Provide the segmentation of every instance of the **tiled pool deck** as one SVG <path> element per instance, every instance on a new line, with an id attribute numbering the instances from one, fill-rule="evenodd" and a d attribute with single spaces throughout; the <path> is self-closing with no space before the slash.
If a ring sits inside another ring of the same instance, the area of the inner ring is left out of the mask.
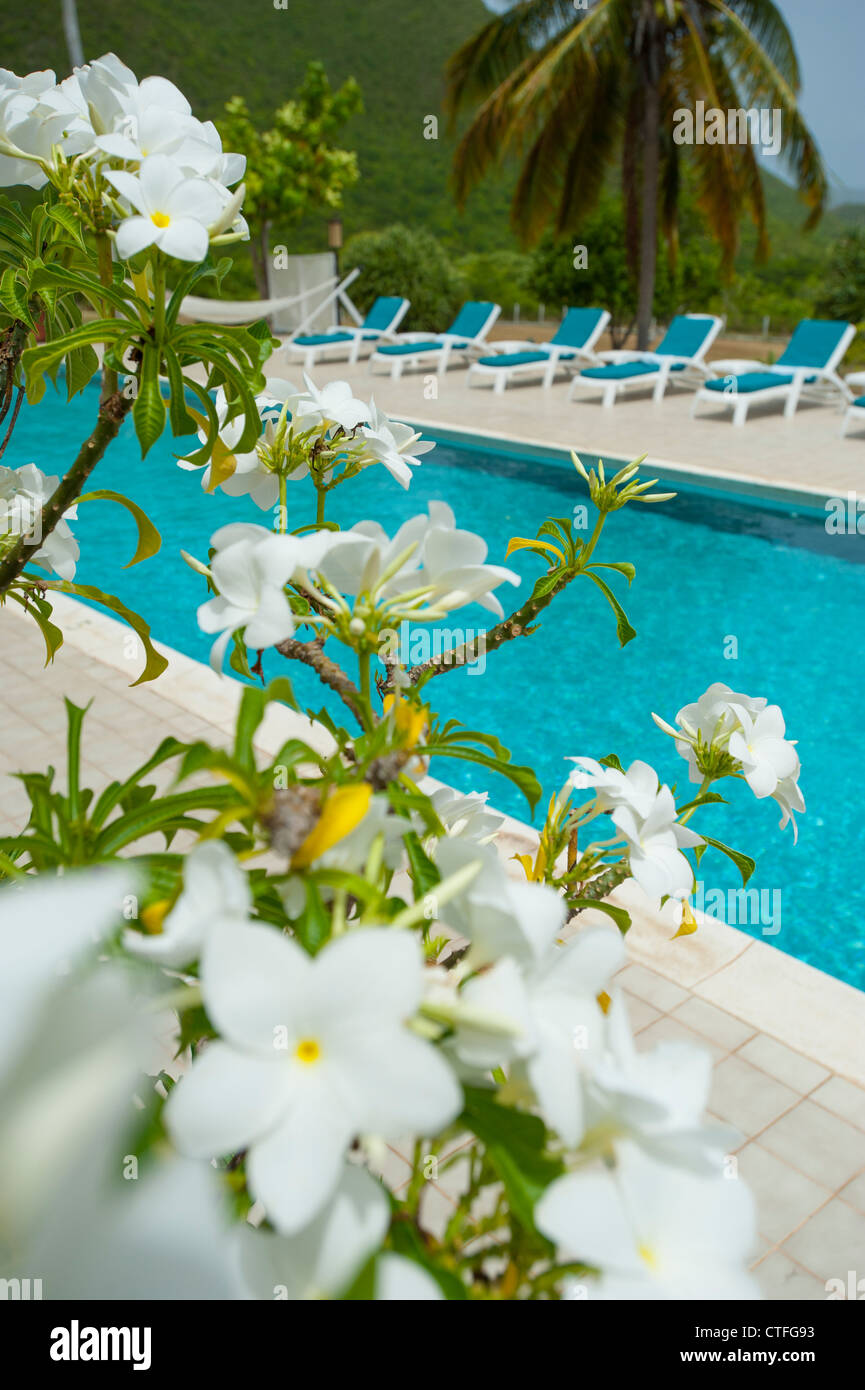
<path id="1" fill-rule="evenodd" d="M 650 393 L 625 396 L 613 409 L 603 409 L 598 396 L 568 401 L 568 382 L 561 378 L 547 391 L 538 384 L 516 383 L 497 396 L 490 386 L 468 388 L 464 367 L 451 368 L 443 378 L 431 377 L 433 371 L 408 373 L 395 382 L 382 373 L 372 374 L 365 360 L 353 367 L 341 362 L 319 363 L 312 374 L 317 384 L 340 378 L 350 381 L 361 400 L 373 396 L 383 411 L 434 430 L 457 431 L 489 437 L 491 449 L 506 439 L 526 446 L 579 451 L 627 461 L 648 453 L 645 469 L 657 468 L 672 478 L 682 471 L 710 486 L 725 478 L 730 489 L 770 493 L 820 506 L 826 496 L 864 495 L 865 431 L 838 438 L 844 411 L 837 405 L 802 403 L 792 419 L 785 420 L 777 403 L 753 408 L 744 428 L 733 428 L 730 416 L 703 406 L 697 419 L 690 419 L 693 390 L 669 389 L 663 402 L 653 405 Z M 303 367 L 279 351 L 267 368 L 301 384 Z M 438 398 L 429 399 L 433 379 Z"/>
<path id="2" fill-rule="evenodd" d="M 671 942 L 672 925 L 634 905 L 634 924 L 627 938 L 630 960 L 619 976 L 642 1047 L 667 1037 L 686 1039 L 710 1048 L 715 1064 L 711 1113 L 740 1130 L 739 1167 L 758 1199 L 760 1237 L 754 1265 L 765 1296 L 774 1299 L 823 1299 L 827 1280 L 865 1277 L 865 995 L 728 926 L 706 920 L 697 934 Z M 67 639 L 53 666 L 43 671 L 44 649 L 37 628 L 13 605 L 0 611 L 0 715 L 4 736 L 0 753 L 0 829 L 5 834 L 20 828 L 27 804 L 21 786 L 5 774 L 55 765 L 63 784 L 65 737 L 64 694 L 80 704 L 94 701 L 84 738 L 85 783 L 98 787 L 132 768 L 168 734 L 227 744 L 241 686 L 164 647 L 171 665 L 155 684 L 129 688 L 137 669 L 127 656 L 128 628 L 61 596 L 56 609 Z M 439 1184 L 429 1183 L 425 1199 L 433 1224 L 447 1210 L 461 1166 L 456 1162 Z M 261 749 L 274 752 L 298 717 L 280 706 L 271 710 L 262 729 Z M 511 821 L 501 838 L 503 854 L 531 846 L 531 831 Z M 397 1188 L 408 1179 L 408 1165 L 395 1145 L 387 1156 L 387 1178 Z"/>

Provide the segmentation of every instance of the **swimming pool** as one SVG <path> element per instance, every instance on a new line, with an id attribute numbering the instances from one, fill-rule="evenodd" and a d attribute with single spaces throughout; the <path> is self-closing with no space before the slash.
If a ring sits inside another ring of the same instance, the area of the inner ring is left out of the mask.
<path id="1" fill-rule="evenodd" d="M 865 536 L 826 534 L 823 515 L 685 491 L 672 503 L 617 512 L 608 522 L 598 559 L 631 560 L 638 572 L 625 606 L 639 637 L 619 650 L 611 612 L 593 585 L 576 583 L 551 607 L 535 639 L 513 641 L 489 656 L 484 673 L 448 672 L 428 686 L 434 709 L 499 735 L 517 761 L 533 764 L 549 797 L 566 779 L 566 755 L 640 757 L 652 763 L 664 780 L 684 787 L 685 765 L 650 718 L 652 709 L 669 718 L 716 680 L 781 705 L 802 760 L 807 813 L 800 821 L 799 845 L 777 826 L 779 810 L 773 801 L 756 802 L 744 784 L 726 784 L 731 805 L 704 807 L 696 827 L 755 856 L 759 864 L 751 884 L 763 897 L 740 905 L 735 925 L 852 984 L 865 987 L 865 956 L 859 885 L 861 859 L 859 733 L 865 690 L 861 649 L 865 606 Z M 150 622 L 155 638 L 206 662 L 211 642 L 197 628 L 194 611 L 204 597 L 203 582 L 179 559 L 181 547 L 204 559 L 210 533 L 230 520 L 268 521 L 252 502 L 202 494 L 199 478 L 176 468 L 169 438 L 142 461 L 129 424 L 94 474 L 93 486 L 123 490 L 147 510 L 164 537 L 160 556 L 128 571 L 120 568 L 134 550 L 134 526 L 124 512 L 108 503 L 86 504 L 73 528 L 83 551 L 76 578 L 116 593 Z M 453 505 L 458 524 L 486 536 L 492 561 L 500 563 L 511 535 L 532 535 L 546 516 L 570 514 L 586 494 L 570 463 L 532 460 L 486 448 L 444 446 L 426 456 L 406 493 L 379 467 L 330 494 L 328 512 L 346 526 L 362 518 L 377 518 L 388 531 L 438 497 Z M 92 387 L 66 407 L 50 390 L 38 408 L 25 407 L 3 462 L 13 467 L 34 461 L 47 473 L 61 473 L 95 417 L 96 393 Z M 528 806 L 509 782 L 470 764 L 442 761 L 432 772 L 464 789 L 488 790 L 493 804 L 525 820 Z M 298 696 L 317 709 L 328 702 L 314 676 L 269 654 L 264 672 L 290 674 Z M 739 883 L 733 866 L 713 852 L 704 858 L 700 872 L 706 899 Z M 450 615 L 448 628 L 486 629 L 493 616 L 474 606 Z M 289 485 L 297 526 L 311 520 L 311 489 L 304 483 Z M 519 553 L 507 562 L 525 576 L 521 594 L 527 594 L 540 563 Z M 731 636 L 739 645 L 736 659 L 725 659 Z M 626 583 L 613 574 L 613 585 L 624 600 Z"/>

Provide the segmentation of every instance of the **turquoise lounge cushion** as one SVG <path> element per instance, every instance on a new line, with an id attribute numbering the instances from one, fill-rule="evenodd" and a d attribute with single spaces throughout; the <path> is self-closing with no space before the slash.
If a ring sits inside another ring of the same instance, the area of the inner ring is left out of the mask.
<path id="1" fill-rule="evenodd" d="M 333 343 L 346 342 L 351 341 L 352 334 L 344 332 L 335 332 L 329 334 L 309 335 L 301 336 L 294 339 L 294 343 L 303 347 L 314 347 L 327 345 Z"/>
<path id="2" fill-rule="evenodd" d="M 865 395 L 864 395 L 852 401 L 852 405 L 858 408 L 865 408 Z"/>
<path id="3" fill-rule="evenodd" d="M 661 342 L 654 351 L 659 355 L 692 358 L 698 354 L 703 347 L 706 339 L 714 324 L 714 320 L 709 316 L 676 315 L 672 320 Z"/>
<path id="4" fill-rule="evenodd" d="M 602 380 L 617 380 L 657 374 L 659 370 L 659 364 L 652 362 L 637 362 L 610 363 L 603 366 L 585 368 L 580 375 L 584 377 Z M 673 364 L 671 371 L 683 370 L 683 364 Z"/>
<path id="5" fill-rule="evenodd" d="M 490 301 L 470 301 L 463 305 L 456 318 L 448 329 L 448 334 L 468 338 L 476 338 L 485 328 L 492 313 L 496 306 Z"/>
<path id="6" fill-rule="evenodd" d="M 393 355 L 395 356 L 413 354 L 421 352 L 438 351 L 443 347 L 442 342 L 434 341 L 388 344 L 381 346 L 378 350 L 379 354 Z"/>
<path id="7" fill-rule="evenodd" d="M 550 354 L 544 350 L 515 352 L 489 356 L 479 359 L 479 365 L 496 368 L 511 368 L 542 363 L 547 363 L 550 359 Z M 576 355 L 568 350 L 557 354 L 559 360 L 571 359 Z"/>
<path id="8" fill-rule="evenodd" d="M 760 372 L 756 371 L 710 380 L 705 383 L 708 389 L 721 392 L 725 391 L 730 395 L 762 391 L 787 385 L 793 380 L 792 376 L 784 373 Z M 807 377 L 806 381 L 815 381 L 814 375 Z M 731 378 L 735 385 L 730 385 Z"/>
<path id="9" fill-rule="evenodd" d="M 798 324 L 786 349 L 778 360 L 778 365 L 785 368 L 825 367 L 837 349 L 842 337 L 848 330 L 849 324 L 845 322 L 811 319 L 805 319 Z"/>
<path id="10" fill-rule="evenodd" d="M 552 345 L 579 348 L 584 347 L 594 332 L 602 315 L 603 311 L 597 308 L 570 308 L 552 339 Z"/>
<path id="11" fill-rule="evenodd" d="M 363 328 L 380 332 L 388 329 L 404 303 L 403 297 L 393 296 L 379 296 L 364 319 Z"/>

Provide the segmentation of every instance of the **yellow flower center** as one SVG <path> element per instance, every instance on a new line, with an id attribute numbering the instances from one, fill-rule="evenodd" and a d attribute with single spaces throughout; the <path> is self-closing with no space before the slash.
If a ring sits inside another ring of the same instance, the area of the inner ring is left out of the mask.
<path id="1" fill-rule="evenodd" d="M 658 1262 L 657 1257 L 652 1248 L 642 1243 L 638 1248 L 638 1253 L 651 1271 L 656 1271 L 658 1267 Z"/>
<path id="2" fill-rule="evenodd" d="M 160 228 L 164 228 L 168 226 L 170 222 L 170 218 L 167 214 L 160 212 L 154 212 L 151 216 L 151 220 L 156 227 Z"/>
<path id="3" fill-rule="evenodd" d="M 320 1059 L 321 1053 L 321 1049 L 317 1040 L 313 1038 L 306 1038 L 299 1041 L 295 1050 L 295 1056 L 297 1060 L 306 1065 L 310 1065 L 315 1063 Z"/>

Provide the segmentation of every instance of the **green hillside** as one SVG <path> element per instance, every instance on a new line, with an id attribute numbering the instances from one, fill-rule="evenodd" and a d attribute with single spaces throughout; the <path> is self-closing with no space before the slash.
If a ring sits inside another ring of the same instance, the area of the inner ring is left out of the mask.
<path id="1" fill-rule="evenodd" d="M 489 15 L 480 0 L 292 0 L 280 11 L 268 0 L 141 0 L 127 6 L 114 0 L 78 0 L 83 47 L 89 57 L 113 50 L 141 76 L 158 71 L 178 84 L 203 119 L 220 116 L 225 99 L 242 94 L 254 116 L 266 117 L 292 93 L 310 59 L 322 59 L 334 84 L 353 74 L 362 87 L 366 110 L 345 129 L 344 144 L 359 151 L 362 179 L 345 201 L 346 234 L 399 221 L 426 225 L 455 249 L 488 250 L 510 245 L 507 191 L 501 184 L 484 186 L 473 199 L 465 217 L 459 216 L 447 188 L 452 146 L 441 125 L 437 141 L 423 139 L 424 116 L 440 115 L 443 67 L 449 55 Z M 63 75 L 69 66 L 62 34 L 60 0 L 39 0 L 35 5 L 8 7 L 0 16 L 0 63 L 20 73 L 50 66 Z"/>
<path id="2" fill-rule="evenodd" d="M 157 71 L 177 82 L 200 116 L 219 117 L 226 98 L 243 95 L 254 116 L 265 120 L 296 86 L 309 60 L 322 59 L 333 84 L 355 75 L 363 90 L 365 111 L 347 126 L 342 143 L 358 151 L 362 178 L 347 196 L 344 214 L 346 236 L 398 222 L 426 227 L 440 237 L 454 256 L 516 249 L 508 221 L 510 178 L 489 179 L 470 199 L 465 215 L 458 214 L 448 187 L 453 145 L 440 120 L 438 140 L 424 139 L 424 117 L 440 116 L 445 62 L 458 46 L 489 15 L 481 0 L 288 0 L 285 9 L 275 9 L 272 0 L 138 0 L 127 6 L 112 0 L 79 0 L 82 40 L 88 57 L 113 49 L 142 76 Z M 773 256 L 768 267 L 757 272 L 760 281 L 783 292 L 816 294 L 831 243 L 848 227 L 864 223 L 865 204 L 851 204 L 828 212 L 814 233 L 803 232 L 805 210 L 793 189 L 771 174 L 764 175 Z M 61 25 L 61 0 L 42 0 L 0 15 L 0 63 L 21 72 L 52 66 L 61 75 L 69 69 Z M 291 235 L 291 250 L 324 249 L 324 214 Z M 244 297 L 252 292 L 251 266 L 239 248 L 227 291 Z M 752 270 L 755 235 L 746 223 L 737 268 L 742 275 Z M 755 307 L 755 313 L 774 312 L 774 304 Z"/>

